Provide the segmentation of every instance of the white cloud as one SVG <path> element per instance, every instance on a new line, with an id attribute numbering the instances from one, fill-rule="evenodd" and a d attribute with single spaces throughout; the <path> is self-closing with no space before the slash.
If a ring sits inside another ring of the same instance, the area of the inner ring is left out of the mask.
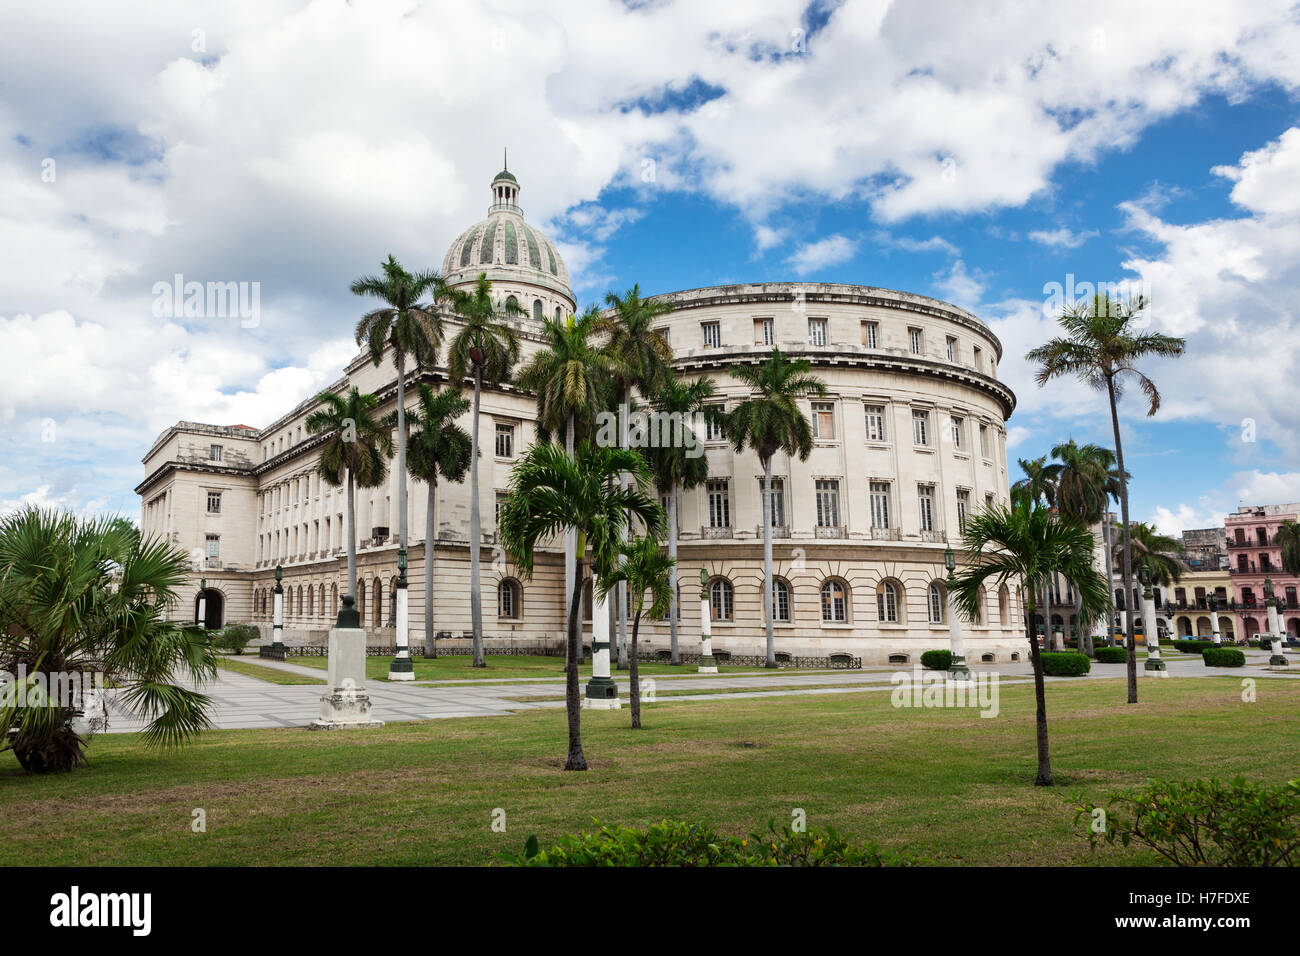
<path id="1" fill-rule="evenodd" d="M 836 234 L 815 242 L 800 244 L 787 261 L 796 274 L 802 276 L 822 270 L 845 262 L 851 259 L 856 249 L 856 242 L 842 235 Z"/>
<path id="2" fill-rule="evenodd" d="M 1098 232 L 1094 230 L 1079 232 L 1074 232 L 1064 226 L 1051 230 L 1036 230 L 1028 232 L 1028 237 L 1033 241 L 1053 247 L 1072 249 L 1079 247 L 1089 239 L 1097 236 Z"/>

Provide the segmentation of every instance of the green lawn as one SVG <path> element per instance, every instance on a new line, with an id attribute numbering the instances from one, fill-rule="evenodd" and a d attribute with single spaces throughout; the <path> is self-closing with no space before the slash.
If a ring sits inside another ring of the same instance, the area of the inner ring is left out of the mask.
<path id="1" fill-rule="evenodd" d="M 281 685 L 325 684 L 325 678 L 314 678 L 252 663 L 235 658 L 220 656 L 217 662 L 219 666 L 237 673 Z"/>
<path id="2" fill-rule="evenodd" d="M 972 710 L 894 710 L 888 692 L 647 706 L 643 732 L 628 729 L 628 711 L 583 713 L 589 773 L 564 773 L 565 717 L 559 708 L 504 717 L 452 719 L 363 731 L 322 733 L 296 729 L 209 732 L 181 751 L 148 752 L 133 734 L 95 737 L 89 766 L 60 777 L 34 777 L 21 772 L 11 754 L 0 754 L 0 864 L 489 864 L 536 833 L 543 842 L 599 821 L 640 825 L 666 817 L 704 820 L 737 835 L 803 807 L 810 822 L 911 851 L 939 864 L 1151 863 L 1137 850 L 1108 849 L 1092 856 L 1072 825 L 1066 801 L 1071 787 L 1098 798 L 1110 787 L 1141 784 L 1149 777 L 1234 776 L 1279 783 L 1294 775 L 1300 735 L 1300 682 L 1261 679 L 1256 703 L 1242 703 L 1239 678 L 1142 680 L 1140 705 L 1126 706 L 1122 680 L 1048 684 L 1056 789 L 1033 788 L 1032 686 L 1003 687 L 998 719 L 982 719 Z M 207 833 L 195 834 L 189 828 L 193 808 L 206 810 Z M 507 811 L 507 833 L 492 832 L 491 813 L 497 806 Z"/>

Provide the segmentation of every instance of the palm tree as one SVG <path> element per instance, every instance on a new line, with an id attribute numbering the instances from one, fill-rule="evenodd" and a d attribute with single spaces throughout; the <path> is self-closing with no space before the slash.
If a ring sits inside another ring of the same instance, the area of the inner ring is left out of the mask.
<path id="1" fill-rule="evenodd" d="M 1142 296 L 1130 302 L 1112 299 L 1108 294 L 1098 294 L 1087 303 L 1081 302 L 1064 310 L 1058 321 L 1065 334 L 1027 353 L 1027 360 L 1039 364 L 1035 379 L 1040 388 L 1055 378 L 1073 376 L 1095 389 L 1105 391 L 1109 401 L 1120 489 L 1122 556 L 1122 576 L 1126 595 L 1132 595 L 1133 572 L 1128 499 L 1128 478 L 1124 464 L 1117 403 L 1130 379 L 1135 380 L 1148 399 L 1147 417 L 1154 416 L 1160 407 L 1160 394 L 1154 382 L 1134 366 L 1143 357 L 1178 357 L 1185 351 L 1185 339 L 1164 334 L 1138 331 L 1134 320 L 1148 305 Z M 1132 614 L 1126 616 L 1126 644 L 1130 660 L 1136 656 Z M 1130 668 L 1128 703 L 1137 703 L 1136 666 Z"/>
<path id="2" fill-rule="evenodd" d="M 635 387 L 644 396 L 650 396 L 670 378 L 673 351 L 666 338 L 652 326 L 657 320 L 672 311 L 670 304 L 641 298 L 638 283 L 621 296 L 613 292 L 606 293 L 605 301 L 609 312 L 597 320 L 597 330 L 608 335 L 604 350 L 611 360 L 613 385 L 621 403 L 619 419 L 619 446 L 629 448 L 627 428 L 630 415 L 631 393 Z M 615 604 L 618 633 L 618 666 L 621 670 L 627 666 L 626 632 L 627 604 L 627 588 L 620 584 Z M 630 476 L 625 474 L 622 479 L 625 485 L 630 482 Z M 624 533 L 631 535 L 630 526 Z"/>
<path id="3" fill-rule="evenodd" d="M 578 318 L 571 314 L 563 319 L 543 319 L 542 336 L 546 343 L 517 374 L 516 383 L 520 388 L 538 395 L 537 423 L 540 440 L 550 440 L 551 435 L 562 435 L 566 454 L 573 455 L 577 443 L 594 429 L 597 410 L 602 407 L 609 384 L 610 358 L 591 343 L 590 338 L 599 321 L 599 311 L 593 306 Z M 575 561 L 576 533 L 572 528 L 565 531 L 565 599 L 572 592 Z"/>
<path id="4" fill-rule="evenodd" d="M 509 318 L 527 315 L 510 297 L 501 307 L 494 303 L 486 274 L 481 272 L 472 291 L 445 288 L 441 294 L 463 325 L 450 344 L 448 367 L 450 378 L 459 382 L 472 373 L 474 386 L 471 433 L 470 478 L 471 489 L 469 542 L 473 647 L 473 667 L 485 667 L 483 635 L 480 563 L 481 523 L 479 503 L 478 459 L 481 393 L 484 382 L 495 384 L 507 379 L 519 357 L 520 349 L 517 333 L 508 323 Z"/>
<path id="5" fill-rule="evenodd" d="M 605 597 L 614 585 L 621 583 L 627 587 L 633 612 L 630 655 L 630 683 L 631 725 L 633 729 L 641 729 L 638 653 L 639 623 L 644 612 L 653 620 L 661 620 L 671 609 L 676 588 L 674 582 L 676 561 L 663 551 L 655 537 L 645 536 L 622 546 L 621 553 L 623 559 L 611 573 L 601 578 L 600 595 Z M 650 592 L 650 607 L 646 608 L 646 592 Z"/>
<path id="6" fill-rule="evenodd" d="M 1018 459 L 1018 464 L 1025 476 L 1011 486 L 1010 495 L 1013 502 L 1026 501 L 1034 505 L 1056 507 L 1056 485 L 1061 466 L 1047 463 L 1047 455 L 1035 459 Z M 1047 579 L 1040 584 L 1043 589 L 1036 597 L 1041 606 L 1044 629 L 1044 647 L 1054 648 L 1054 638 L 1050 626 L 1050 596 Z"/>
<path id="7" fill-rule="evenodd" d="M 1291 574 L 1300 574 L 1300 524 L 1290 518 L 1282 522 L 1273 538 L 1273 546 L 1281 548 L 1281 558 L 1283 569 Z"/>
<path id="8" fill-rule="evenodd" d="M 1174 555 L 1182 555 L 1184 550 L 1181 541 L 1177 538 L 1161 534 L 1150 524 L 1139 522 L 1133 525 L 1130 532 L 1135 574 L 1139 575 L 1144 567 L 1149 572 L 1151 582 L 1167 588 L 1181 580 L 1183 567 Z"/>
<path id="9" fill-rule="evenodd" d="M 779 450 L 806 462 L 813 448 L 811 425 L 798 404 L 799 399 L 827 394 L 824 383 L 811 372 L 811 363 L 804 359 L 789 360 L 775 345 L 768 359 L 760 365 L 743 365 L 730 367 L 731 375 L 749 387 L 751 394 L 727 414 L 725 429 L 737 453 L 742 452 L 748 444 L 756 451 L 763 468 L 764 584 L 764 615 L 766 631 L 766 668 L 776 668 L 772 611 L 774 602 L 774 583 L 772 561 L 771 457 Z"/>
<path id="10" fill-rule="evenodd" d="M 345 397 L 329 391 L 320 393 L 316 399 L 322 406 L 306 417 L 305 426 L 309 434 L 327 433 L 329 437 L 321 450 L 319 473 L 326 482 L 336 487 L 346 483 L 347 595 L 356 598 L 356 546 L 355 487 L 378 487 L 387 477 L 388 460 L 393 455 L 392 416 L 378 418 L 373 414 L 379 403 L 375 395 L 362 393 L 354 386 Z"/>
<path id="11" fill-rule="evenodd" d="M 169 619 L 189 569 L 189 557 L 162 538 L 143 539 L 136 527 L 119 518 L 84 519 L 28 506 L 0 521 L 0 668 L 14 676 L 0 709 L 0 737 L 27 771 L 39 773 L 68 771 L 84 762 L 89 727 L 81 722 L 102 705 L 96 692 L 106 684 L 117 686 L 116 702 L 131 716 L 149 720 L 141 738 L 151 747 L 182 744 L 210 724 L 211 698 L 176 681 L 182 675 L 197 685 L 216 678 L 215 654 L 203 628 Z M 47 693 L 39 700 L 31 699 L 43 689 Z"/>
<path id="12" fill-rule="evenodd" d="M 408 546 L 407 477 L 406 454 L 405 364 L 408 356 L 414 360 L 417 368 L 435 365 L 442 336 L 442 322 L 434 306 L 420 301 L 422 297 L 441 289 L 441 279 L 434 272 L 410 273 L 391 254 L 382 265 L 383 276 L 368 275 L 355 280 L 350 287 L 352 294 L 378 298 L 384 305 L 365 314 L 358 322 L 355 332 L 356 345 L 367 345 L 374 366 L 381 365 L 386 348 L 391 350 L 397 374 L 397 499 L 399 554 L 404 557 Z M 397 648 L 392 670 L 398 673 L 412 673 L 406 629 L 398 621 Z"/>
<path id="13" fill-rule="evenodd" d="M 1034 674 L 1036 704 L 1037 772 L 1034 785 L 1052 786 L 1042 660 L 1032 623 L 1036 584 L 1059 572 L 1077 585 L 1082 601 L 1083 614 L 1091 616 L 1104 612 L 1109 603 L 1109 586 L 1093 566 L 1093 539 L 1085 526 L 1054 514 L 1050 509 L 1021 498 L 1009 508 L 995 505 L 969 517 L 963 533 L 964 567 L 951 580 L 957 607 L 972 620 L 979 611 L 990 577 L 998 587 L 1010 581 L 1019 583 L 1028 597 L 1026 628 Z"/>
<path id="14" fill-rule="evenodd" d="M 687 441 L 685 431 L 699 417 L 721 424 L 724 416 L 719 406 L 709 403 L 716 390 L 713 379 L 701 377 L 687 383 L 673 379 L 661 387 L 656 398 L 655 407 L 659 412 L 680 416 L 683 432 L 681 445 L 656 445 L 645 450 L 659 494 L 668 497 L 668 554 L 675 564 L 678 552 L 678 508 L 679 492 L 702 485 L 708 478 L 708 464 L 699 443 L 704 439 L 692 430 L 693 440 Z M 678 625 L 679 612 L 676 586 L 672 590 L 669 614 L 670 632 L 670 662 L 674 665 L 680 664 Z"/>
<path id="15" fill-rule="evenodd" d="M 414 476 L 426 482 L 428 496 L 426 510 L 424 592 L 424 658 L 435 658 L 433 589 L 435 553 L 437 485 L 439 478 L 458 483 L 464 480 L 471 454 L 471 438 L 455 421 L 470 409 L 470 404 L 458 390 L 448 389 L 435 393 L 431 386 L 421 382 L 418 387 L 419 409 L 416 420 L 419 429 L 410 436 L 410 470 Z"/>
<path id="16" fill-rule="evenodd" d="M 641 522 L 652 537 L 663 533 L 664 515 L 656 502 L 641 490 L 641 484 L 648 479 L 648 469 L 642 457 L 632 450 L 601 447 L 583 441 L 572 457 L 552 443 L 534 443 L 513 470 L 509 494 L 500 516 L 499 531 L 502 543 L 526 578 L 532 575 L 537 544 L 571 527 L 577 532 L 576 571 L 566 624 L 566 706 L 570 741 L 565 770 L 585 770 L 587 766 L 581 743 L 578 674 L 582 565 L 587 549 L 591 548 L 594 577 L 609 573 L 616 562 L 625 524 L 634 519 Z M 633 474 L 634 484 L 624 487 L 616 479 L 622 472 Z"/>
<path id="17" fill-rule="evenodd" d="M 1050 455 L 1061 463 L 1056 479 L 1056 494 L 1058 507 L 1063 517 L 1074 520 L 1088 528 L 1102 520 L 1106 514 L 1108 469 L 1102 455 L 1112 457 L 1110 451 L 1093 444 L 1080 447 L 1072 438 L 1065 443 L 1054 446 Z M 1075 596 L 1078 646 L 1090 657 L 1094 656 L 1091 621 L 1085 621 L 1079 607 L 1080 597 L 1076 591 Z"/>

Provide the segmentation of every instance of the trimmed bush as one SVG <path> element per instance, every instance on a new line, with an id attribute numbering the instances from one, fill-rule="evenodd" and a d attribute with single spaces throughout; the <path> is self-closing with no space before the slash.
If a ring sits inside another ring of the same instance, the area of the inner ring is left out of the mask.
<path id="1" fill-rule="evenodd" d="M 1207 667 L 1240 667 L 1245 665 L 1245 654 L 1236 648 L 1211 646 L 1203 651 L 1202 657 Z"/>
<path id="2" fill-rule="evenodd" d="M 930 670 L 943 671 L 948 670 L 951 664 L 951 651 L 937 649 L 923 652 L 920 659 L 923 668 Z"/>
<path id="3" fill-rule="evenodd" d="M 1090 671 L 1090 660 L 1085 654 L 1070 652 L 1041 652 L 1043 671 L 1046 676 L 1080 676 Z"/>
<path id="4" fill-rule="evenodd" d="M 260 630 L 253 624 L 235 624 L 228 626 L 220 632 L 216 632 L 211 638 L 212 644 L 215 648 L 233 653 L 237 655 L 242 653 L 245 647 L 251 642 L 260 638 Z"/>
<path id="5" fill-rule="evenodd" d="M 1126 663 L 1128 658 L 1127 649 L 1123 647 L 1097 647 L 1095 650 L 1095 659 L 1101 663 Z"/>
<path id="6" fill-rule="evenodd" d="M 510 865 L 536 867 L 613 866 L 627 867 L 796 866 L 910 866 L 914 861 L 905 854 L 879 850 L 874 844 L 851 844 L 832 828 L 813 828 L 798 834 L 787 827 L 779 831 L 769 822 L 769 834 L 753 833 L 747 838 L 721 836 L 707 825 L 665 820 L 642 831 L 635 828 L 602 826 L 594 833 L 565 834 L 553 848 L 540 849 L 535 835 L 530 836 L 521 855 L 506 857 Z"/>
<path id="7" fill-rule="evenodd" d="M 1180 639 L 1173 642 L 1174 646 L 1180 651 L 1184 653 L 1200 653 L 1208 647 L 1214 647 L 1213 641 L 1194 639 Z"/>

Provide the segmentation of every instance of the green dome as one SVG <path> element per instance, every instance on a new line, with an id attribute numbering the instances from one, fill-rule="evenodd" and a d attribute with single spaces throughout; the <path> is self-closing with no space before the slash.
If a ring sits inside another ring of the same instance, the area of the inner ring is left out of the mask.
<path id="1" fill-rule="evenodd" d="M 494 177 L 494 181 L 506 180 L 517 184 L 516 177 L 507 170 L 504 169 Z"/>

